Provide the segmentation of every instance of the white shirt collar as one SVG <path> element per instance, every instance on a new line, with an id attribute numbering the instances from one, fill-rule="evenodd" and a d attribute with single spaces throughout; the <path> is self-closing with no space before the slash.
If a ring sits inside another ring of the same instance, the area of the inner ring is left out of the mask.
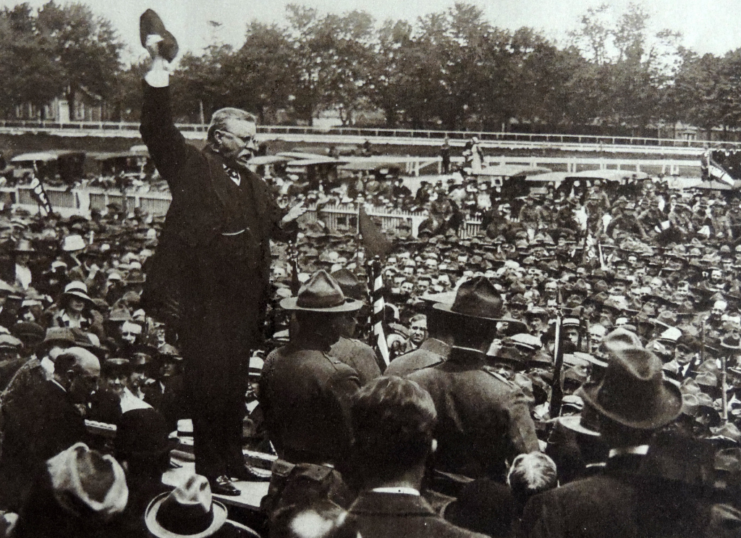
<path id="1" fill-rule="evenodd" d="M 372 489 L 372 492 L 378 493 L 399 494 L 411 495 L 416 496 L 420 496 L 420 492 L 416 489 L 407 487 L 381 487 Z"/>
<path id="2" fill-rule="evenodd" d="M 616 448 L 610 449 L 608 456 L 610 458 L 617 456 L 624 455 L 646 455 L 649 449 L 649 445 L 639 445 L 635 446 Z"/>
<path id="3" fill-rule="evenodd" d="M 58 386 L 66 393 L 67 391 L 59 382 L 54 379 L 50 379 L 52 380 L 50 381 Z"/>

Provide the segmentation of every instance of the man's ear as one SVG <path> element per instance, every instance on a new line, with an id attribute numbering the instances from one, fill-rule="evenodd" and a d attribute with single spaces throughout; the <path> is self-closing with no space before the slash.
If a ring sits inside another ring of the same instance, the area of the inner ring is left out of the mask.
<path id="1" fill-rule="evenodd" d="M 434 454 L 436 452 L 438 445 L 438 444 L 437 440 L 433 438 L 431 441 L 430 454 Z"/>

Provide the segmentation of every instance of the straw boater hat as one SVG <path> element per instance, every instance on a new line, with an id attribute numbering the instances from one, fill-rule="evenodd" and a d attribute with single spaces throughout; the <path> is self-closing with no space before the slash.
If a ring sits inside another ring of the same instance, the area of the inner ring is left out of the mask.
<path id="1" fill-rule="evenodd" d="M 360 301 L 346 298 L 336 280 L 323 270 L 319 270 L 300 288 L 297 296 L 283 299 L 280 304 L 283 309 L 295 311 L 306 311 L 330 313 L 341 313 L 359 310 L 364 304 Z"/>
<path id="2" fill-rule="evenodd" d="M 600 381 L 585 384 L 577 393 L 600 414 L 624 426 L 636 429 L 657 429 L 671 422 L 680 415 L 682 408 L 682 396 L 678 388 L 662 378 L 662 361 L 656 355 L 644 349 L 636 335 L 623 329 L 618 329 L 605 336 L 603 344 L 608 353 L 609 359 L 604 376 Z"/>
<path id="3" fill-rule="evenodd" d="M 204 477 L 199 475 L 193 475 L 184 483 L 171 492 L 161 494 L 153 499 L 147 508 L 145 514 L 145 521 L 148 531 L 157 538 L 205 538 L 213 535 L 223 526 L 227 519 L 227 508 L 222 504 L 213 500 L 208 480 Z"/>

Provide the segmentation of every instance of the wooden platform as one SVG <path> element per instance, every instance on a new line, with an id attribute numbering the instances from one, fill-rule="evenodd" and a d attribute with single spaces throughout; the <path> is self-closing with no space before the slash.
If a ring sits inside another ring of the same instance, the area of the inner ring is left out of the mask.
<path id="1" fill-rule="evenodd" d="M 245 509 L 254 512 L 260 512 L 260 501 L 267 494 L 269 482 L 251 482 L 239 481 L 234 483 L 234 486 L 241 491 L 241 496 L 228 496 L 214 495 L 215 498 L 229 507 L 233 506 L 241 509 Z M 163 476 L 163 483 L 174 488 L 185 482 L 187 478 L 195 473 L 195 462 L 181 461 L 176 462 L 183 466 L 178 469 L 170 469 Z"/>

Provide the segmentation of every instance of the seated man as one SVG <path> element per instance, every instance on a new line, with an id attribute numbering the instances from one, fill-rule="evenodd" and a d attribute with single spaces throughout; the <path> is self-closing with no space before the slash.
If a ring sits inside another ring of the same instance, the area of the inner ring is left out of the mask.
<path id="1" fill-rule="evenodd" d="M 2 454 L 0 458 L 0 506 L 4 508 L 17 508 L 32 479 L 48 459 L 76 443 L 85 441 L 87 434 L 83 418 L 77 406 L 86 402 L 97 383 L 100 373 L 100 364 L 96 356 L 83 348 L 72 347 L 56 359 L 53 379 L 44 383 L 39 389 L 9 402 L 2 410 L 4 422 Z"/>
<path id="2" fill-rule="evenodd" d="M 436 444 L 433 436 L 437 415 L 432 397 L 416 383 L 397 377 L 381 377 L 374 380 L 359 391 L 351 409 L 351 421 L 354 438 L 353 453 L 361 481 L 361 492 L 350 508 L 350 521 L 356 525 L 361 536 L 365 538 L 399 537 L 412 538 L 425 536 L 446 537 L 465 537 L 482 536 L 457 527 L 441 518 L 419 494 L 428 458 L 434 450 Z"/>

